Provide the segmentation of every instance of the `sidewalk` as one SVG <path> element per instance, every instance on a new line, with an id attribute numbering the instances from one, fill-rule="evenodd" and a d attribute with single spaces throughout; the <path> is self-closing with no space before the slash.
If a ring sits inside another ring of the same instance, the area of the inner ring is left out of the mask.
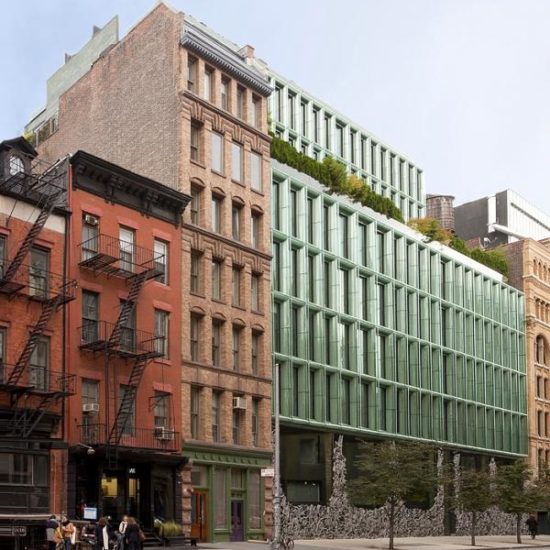
<path id="1" fill-rule="evenodd" d="M 522 537 L 523 544 L 518 545 L 514 536 L 477 536 L 475 548 L 469 544 L 470 536 L 426 537 L 396 538 L 394 542 L 394 550 L 469 550 L 476 548 L 492 550 L 509 550 L 539 548 L 545 548 L 550 549 L 550 535 L 542 535 L 533 541 L 529 536 Z M 388 538 L 384 539 L 353 539 L 315 540 L 299 540 L 295 542 L 295 550 L 343 550 L 374 549 L 379 550 L 388 548 Z M 271 547 L 265 543 L 252 543 L 242 542 L 240 543 L 207 543 L 199 544 L 199 548 L 217 550 L 267 550 Z"/>

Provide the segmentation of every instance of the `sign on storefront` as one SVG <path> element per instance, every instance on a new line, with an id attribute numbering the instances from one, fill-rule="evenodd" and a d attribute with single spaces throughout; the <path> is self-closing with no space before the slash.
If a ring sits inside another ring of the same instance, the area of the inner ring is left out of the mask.
<path id="1" fill-rule="evenodd" d="M 274 468 L 262 468 L 261 471 L 261 477 L 274 477 Z"/>

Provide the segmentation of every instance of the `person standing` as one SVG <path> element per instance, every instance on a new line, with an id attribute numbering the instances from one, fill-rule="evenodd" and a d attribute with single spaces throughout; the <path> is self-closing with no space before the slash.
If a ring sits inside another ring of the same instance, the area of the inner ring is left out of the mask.
<path id="1" fill-rule="evenodd" d="M 63 536 L 64 550 L 71 550 L 74 545 L 75 545 L 76 541 L 76 529 L 74 525 L 65 517 L 62 519 L 61 526 L 62 534 Z"/>
<path id="2" fill-rule="evenodd" d="M 139 550 L 141 545 L 140 528 L 136 521 L 133 517 L 129 517 L 127 523 L 126 532 L 127 550 Z"/>
<path id="3" fill-rule="evenodd" d="M 57 542 L 55 535 L 56 529 L 60 526 L 56 518 L 55 514 L 49 515 L 46 525 L 46 537 L 48 544 L 48 550 L 55 550 Z"/>
<path id="4" fill-rule="evenodd" d="M 529 518 L 526 521 L 527 526 L 532 539 L 536 539 L 535 538 L 538 533 L 538 522 L 534 514 L 530 514 Z"/>
<path id="5" fill-rule="evenodd" d="M 109 550 L 109 540 L 108 523 L 106 517 L 101 517 L 96 526 L 96 550 Z"/>
<path id="6" fill-rule="evenodd" d="M 119 525 L 118 531 L 121 537 L 120 539 L 121 543 L 121 550 L 125 550 L 127 546 L 126 541 L 126 532 L 128 524 L 128 516 L 124 515 Z"/>

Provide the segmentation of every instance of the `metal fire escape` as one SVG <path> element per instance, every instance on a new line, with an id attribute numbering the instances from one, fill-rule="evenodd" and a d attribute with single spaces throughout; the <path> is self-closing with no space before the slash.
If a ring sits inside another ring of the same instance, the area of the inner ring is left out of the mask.
<path id="1" fill-rule="evenodd" d="M 36 323 L 32 327 L 17 361 L 14 366 L 4 365 L 0 383 L 0 387 L 10 392 L 13 415 L 8 428 L 8 434 L 24 438 L 28 438 L 41 421 L 51 405 L 74 392 L 74 377 L 62 374 L 56 375 L 52 384 L 39 388 L 24 378 L 29 378 L 28 368 L 31 357 L 40 338 L 43 334 L 53 316 L 62 305 L 74 298 L 75 281 L 67 281 L 61 276 L 55 276 L 49 272 L 41 273 L 47 283 L 41 287 L 33 286 L 32 279 L 33 267 L 23 265 L 25 259 L 54 209 L 66 206 L 66 190 L 61 181 L 65 174 L 53 168 L 41 175 L 21 173 L 0 183 L 0 193 L 4 193 L 33 202 L 39 210 L 38 216 L 23 239 L 17 251 L 0 276 L 0 293 L 10 296 L 16 295 L 24 295 L 41 304 L 41 311 Z M 18 408 L 21 397 L 37 396 L 37 402 L 32 404 L 32 408 Z"/>

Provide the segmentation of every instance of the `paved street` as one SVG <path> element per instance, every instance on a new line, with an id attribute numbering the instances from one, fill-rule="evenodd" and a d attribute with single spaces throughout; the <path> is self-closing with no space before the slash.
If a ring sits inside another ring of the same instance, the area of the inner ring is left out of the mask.
<path id="1" fill-rule="evenodd" d="M 395 550 L 464 550 L 473 548 L 469 545 L 470 537 L 451 537 L 395 538 Z M 328 549 L 343 550 L 370 549 L 383 549 L 388 547 L 388 539 L 337 539 L 333 540 L 316 540 L 296 541 L 295 548 L 306 550 L 324 550 Z M 539 537 L 534 541 L 528 537 L 524 537 L 524 544 L 518 545 L 515 541 L 515 536 L 484 536 L 476 537 L 476 548 L 483 548 L 493 550 L 498 550 L 538 548 L 550 548 L 550 535 L 544 535 Z M 224 543 L 199 545 L 199 548 L 222 550 L 266 550 L 270 547 L 265 543 L 245 543 Z"/>

